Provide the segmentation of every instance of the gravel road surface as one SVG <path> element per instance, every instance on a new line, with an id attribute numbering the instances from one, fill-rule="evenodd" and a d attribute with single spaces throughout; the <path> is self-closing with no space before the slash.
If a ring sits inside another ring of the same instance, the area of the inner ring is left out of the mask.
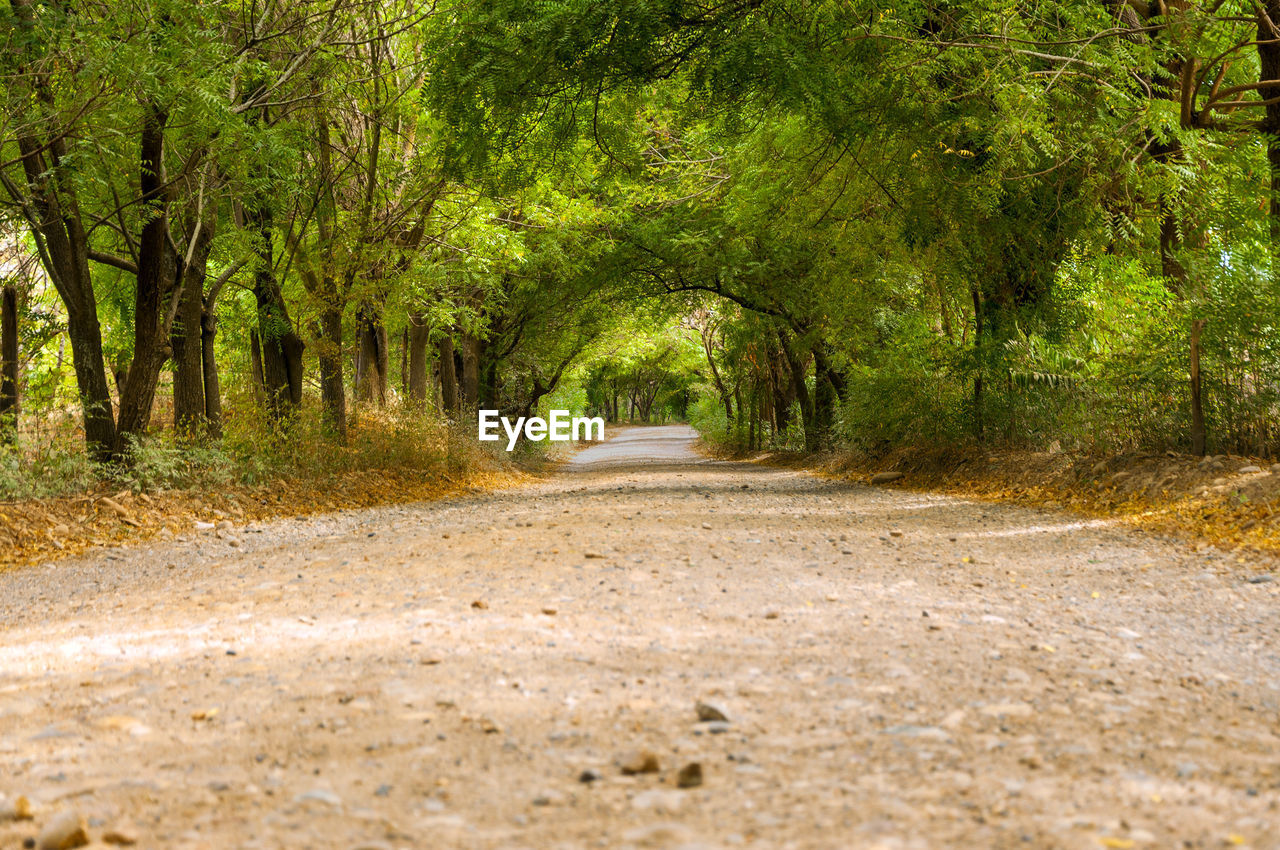
<path id="1" fill-rule="evenodd" d="M 709 460 L 695 454 L 689 428 L 629 428 L 530 486 L 436 502 L 263 523 L 0 574 L 0 848 L 75 839 L 82 820 L 88 839 L 160 848 L 976 848 L 1280 848 L 1280 589 L 1235 560 L 1061 514 L 832 481 L 797 471 Z M 33 820 L 11 820 L 19 795 L 31 802 Z"/>

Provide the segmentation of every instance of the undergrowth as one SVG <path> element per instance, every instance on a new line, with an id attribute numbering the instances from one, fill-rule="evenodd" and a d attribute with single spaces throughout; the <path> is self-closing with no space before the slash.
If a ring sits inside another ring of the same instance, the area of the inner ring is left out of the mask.
<path id="1" fill-rule="evenodd" d="M 429 411 L 403 406 L 380 410 L 362 410 L 350 425 L 345 445 L 323 432 L 318 414 L 305 410 L 285 423 L 273 423 L 255 409 L 228 415 L 222 439 L 181 435 L 169 429 L 154 432 L 144 440 L 131 442 L 122 461 L 97 465 L 84 454 L 79 436 L 72 431 L 43 438 L 38 444 L 0 445 L 0 501 L 55 498 L 86 492 L 100 486 L 137 493 L 261 486 L 275 480 L 317 481 L 357 472 L 392 471 L 398 477 L 459 477 L 474 469 L 501 466 L 518 459 L 536 464 L 537 448 L 523 448 L 516 459 L 467 437 L 470 431 Z"/>

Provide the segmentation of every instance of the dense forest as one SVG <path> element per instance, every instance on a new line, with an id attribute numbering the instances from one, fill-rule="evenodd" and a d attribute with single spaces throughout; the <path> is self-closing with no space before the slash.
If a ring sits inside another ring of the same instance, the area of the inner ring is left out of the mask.
<path id="1" fill-rule="evenodd" d="M 624 420 L 690 419 L 709 438 L 743 448 L 838 449 L 872 454 L 903 445 L 984 444 L 1033 449 L 1275 453 L 1280 394 L 1280 2 L 863 2 L 859 0 L 438 0 L 6 0 L 0 12 L 0 271 L 3 287 L 0 493 L 144 461 L 150 450 L 246 470 L 271 451 L 335 457 L 393 434 L 425 438 L 457 422 L 473 432 L 477 406 L 522 415 L 553 405 Z"/>

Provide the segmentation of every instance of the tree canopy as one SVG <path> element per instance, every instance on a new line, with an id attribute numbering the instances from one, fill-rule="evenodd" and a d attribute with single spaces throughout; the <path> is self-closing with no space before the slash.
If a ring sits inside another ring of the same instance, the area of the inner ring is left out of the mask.
<path id="1" fill-rule="evenodd" d="M 555 400 L 617 418 L 691 417 L 709 435 L 740 445 L 881 451 L 900 444 L 965 442 L 1269 453 L 1276 449 L 1280 121 L 1280 3 L 842 2 L 639 0 L 438 0 L 148 0 L 132 3 L 7 0 L 0 17 L 7 48 L 0 71 L 0 219 L 4 232 L 6 378 L 0 408 L 11 441 L 71 404 L 91 457 L 119 461 L 160 427 L 196 441 L 221 438 L 227 419 L 263 419 L 284 433 L 314 414 L 320 439 L 342 445 L 363 415 L 391 406 L 461 422 L 478 406 L 525 415 Z"/>

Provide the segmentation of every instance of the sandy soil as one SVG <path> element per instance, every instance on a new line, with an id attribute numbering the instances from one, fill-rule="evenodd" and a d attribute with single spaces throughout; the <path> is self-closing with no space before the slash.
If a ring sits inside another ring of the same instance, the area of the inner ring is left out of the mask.
<path id="1" fill-rule="evenodd" d="M 620 847 L 969 848 L 1280 847 L 1280 588 L 1228 555 L 1202 553 L 1071 516 L 828 481 L 799 471 L 705 460 L 692 452 L 692 432 L 674 428 L 633 429 L 584 452 L 544 484 L 439 502 L 253 525 L 0 574 L 0 794 L 31 799 L 35 820 L 0 822 L 0 847 L 19 847 L 68 808 L 84 818 L 92 840 L 136 838 L 140 846 L 171 848 L 537 848 Z M 677 770 L 699 763 L 703 784 L 677 788 Z M 719 707 L 728 721 L 699 722 L 698 701 Z M 622 775 L 630 761 L 657 761 L 658 772 Z"/>

